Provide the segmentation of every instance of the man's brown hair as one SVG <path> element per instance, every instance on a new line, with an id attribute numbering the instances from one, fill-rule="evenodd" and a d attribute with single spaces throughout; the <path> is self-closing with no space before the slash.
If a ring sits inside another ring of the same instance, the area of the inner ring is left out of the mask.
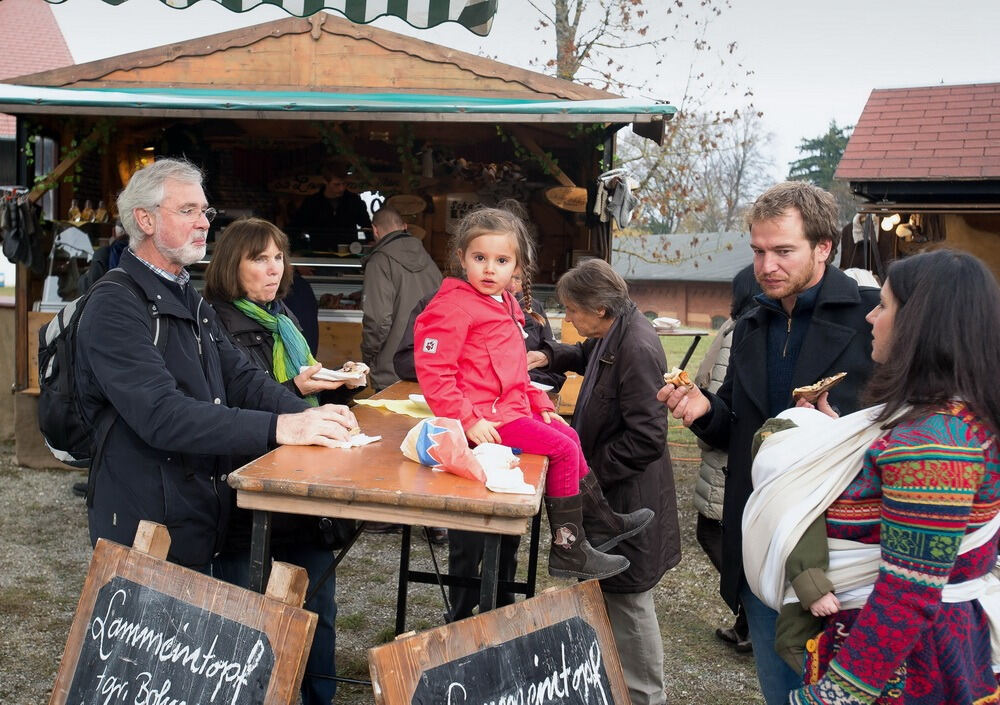
<path id="1" fill-rule="evenodd" d="M 752 229 L 752 225 L 780 217 L 791 209 L 797 210 L 802 219 L 806 238 L 812 249 L 825 240 L 831 241 L 831 250 L 828 261 L 832 261 L 840 238 L 840 226 L 838 222 L 839 209 L 833 196 L 825 190 L 804 181 L 786 181 L 773 186 L 760 195 L 746 213 L 745 220 L 748 229 Z"/>

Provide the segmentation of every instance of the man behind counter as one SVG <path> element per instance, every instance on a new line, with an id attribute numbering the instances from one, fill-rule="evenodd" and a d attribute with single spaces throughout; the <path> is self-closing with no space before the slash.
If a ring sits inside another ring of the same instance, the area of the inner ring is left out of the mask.
<path id="1" fill-rule="evenodd" d="M 359 195 L 346 189 L 346 173 L 335 167 L 327 166 L 321 171 L 325 186 L 305 199 L 292 219 L 289 230 L 295 234 L 298 248 L 316 251 L 335 251 L 338 245 L 347 245 L 358 240 L 358 228 L 370 228 L 371 222 L 366 205 Z"/>

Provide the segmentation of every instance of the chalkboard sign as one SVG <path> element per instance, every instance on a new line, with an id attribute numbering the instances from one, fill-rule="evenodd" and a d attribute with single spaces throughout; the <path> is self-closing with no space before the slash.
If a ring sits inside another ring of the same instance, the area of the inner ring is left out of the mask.
<path id="1" fill-rule="evenodd" d="M 156 703 L 175 698 L 194 703 L 237 703 L 251 705 L 263 705 L 274 662 L 274 653 L 265 633 L 120 577 L 115 577 L 99 590 L 67 699 L 71 703 L 105 702 Z"/>
<path id="2" fill-rule="evenodd" d="M 369 662 L 376 702 L 380 705 L 403 703 L 414 705 L 468 705 L 486 703 L 524 703 L 547 702 L 571 705 L 626 705 L 629 699 L 598 582 L 590 581 L 563 590 L 546 592 L 534 598 L 432 630 L 404 638 L 369 651 Z"/>
<path id="3" fill-rule="evenodd" d="M 553 625 L 425 671 L 421 676 L 411 703 L 415 705 L 428 705 L 497 702 L 512 703 L 557 702 L 567 705 L 594 703 L 610 703 L 610 685 L 596 631 L 578 616 Z"/>
<path id="4" fill-rule="evenodd" d="M 97 543 L 49 704 L 154 705 L 181 703 L 204 705 L 286 705 L 297 700 L 307 652 L 315 629 L 316 615 L 301 609 L 307 581 L 303 569 L 285 564 L 275 564 L 267 595 L 260 595 L 164 561 L 170 540 L 163 526 L 143 522 L 133 550 L 102 539 Z"/>

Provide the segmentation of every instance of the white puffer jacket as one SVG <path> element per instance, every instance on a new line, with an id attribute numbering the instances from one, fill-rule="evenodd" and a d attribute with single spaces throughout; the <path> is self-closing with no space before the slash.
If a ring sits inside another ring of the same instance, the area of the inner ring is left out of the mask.
<path id="1" fill-rule="evenodd" d="M 698 444 L 702 451 L 702 460 L 697 479 L 693 501 L 695 508 L 700 514 L 710 519 L 721 521 L 722 517 L 726 466 L 729 455 L 724 451 L 711 448 L 699 440 Z M 700 387 L 714 393 L 722 384 L 728 368 L 731 344 L 735 322 L 731 318 L 723 324 L 700 366 L 694 381 Z"/>

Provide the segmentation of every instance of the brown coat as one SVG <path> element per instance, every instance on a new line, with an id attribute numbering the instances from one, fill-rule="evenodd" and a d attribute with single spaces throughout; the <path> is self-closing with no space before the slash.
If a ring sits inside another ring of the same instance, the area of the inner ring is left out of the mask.
<path id="1" fill-rule="evenodd" d="M 617 576 L 602 581 L 602 588 L 609 593 L 641 593 L 655 586 L 666 571 L 680 561 L 680 541 L 673 473 L 667 445 L 667 408 L 655 398 L 666 369 L 664 352 L 658 337 L 646 318 L 632 305 L 609 334 L 592 392 L 576 406 L 574 419 L 584 453 L 612 508 L 619 512 L 629 512 L 645 506 L 657 514 L 649 527 L 613 550 L 629 558 L 631 567 Z M 547 342 L 544 350 L 550 357 L 552 370 L 584 372 L 599 340 L 589 339 L 574 345 Z"/>

